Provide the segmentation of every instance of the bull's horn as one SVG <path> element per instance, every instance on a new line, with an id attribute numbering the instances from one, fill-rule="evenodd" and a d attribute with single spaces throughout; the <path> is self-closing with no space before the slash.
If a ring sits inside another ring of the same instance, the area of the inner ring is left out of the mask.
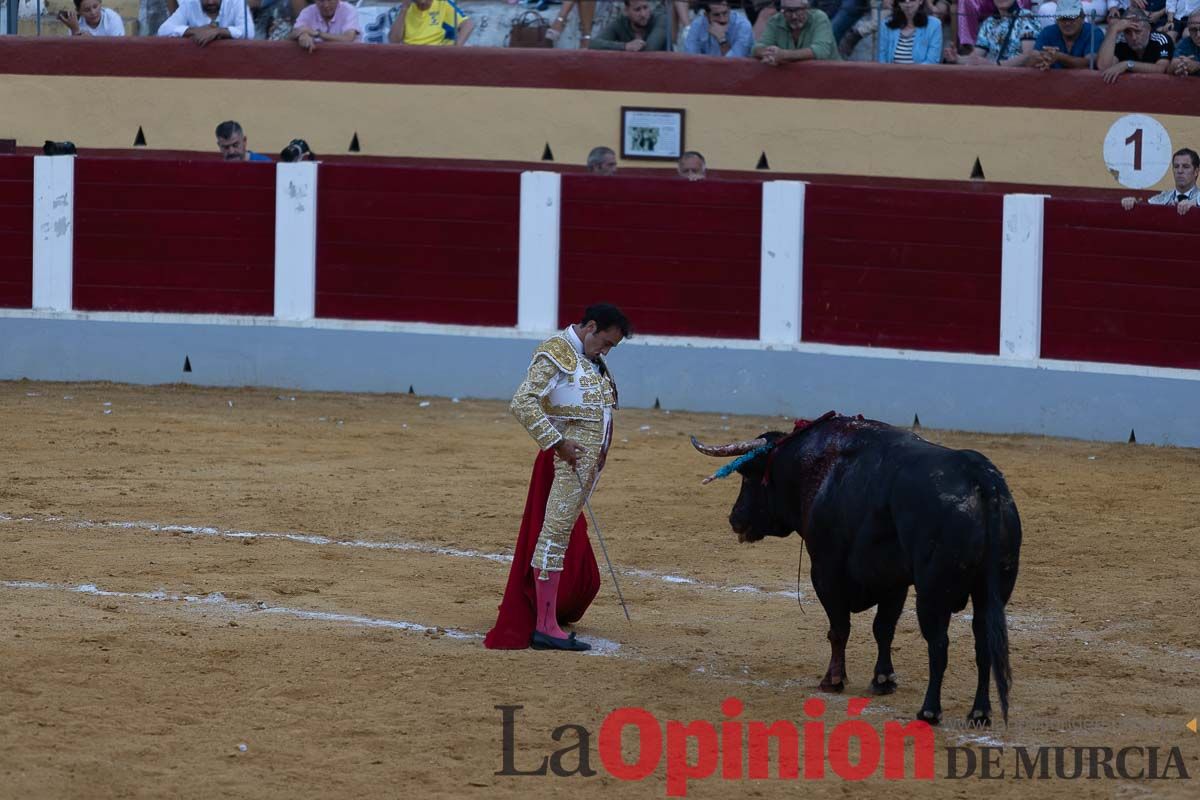
<path id="1" fill-rule="evenodd" d="M 741 455 L 768 444 L 767 438 L 758 438 L 751 440 L 731 443 L 723 445 L 705 445 L 692 436 L 691 441 L 694 448 L 703 454 L 715 457 L 724 457 Z"/>

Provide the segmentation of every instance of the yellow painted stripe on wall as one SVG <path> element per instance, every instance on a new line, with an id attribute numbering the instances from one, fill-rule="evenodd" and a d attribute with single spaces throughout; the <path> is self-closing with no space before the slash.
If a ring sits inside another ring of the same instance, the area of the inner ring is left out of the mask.
<path id="1" fill-rule="evenodd" d="M 617 148 L 621 105 L 686 108 L 686 147 L 702 151 L 715 170 L 753 170 L 765 151 L 773 171 L 946 180 L 967 180 L 977 156 L 989 181 L 1054 186 L 1117 187 L 1103 164 L 1103 136 L 1122 113 L 903 103 L 568 90 L 277 81 L 0 75 L 0 107 L 20 112 L 5 114 L 5 135 L 16 137 L 20 146 L 38 146 L 46 139 L 72 139 L 79 147 L 130 148 L 140 125 L 151 149 L 215 151 L 213 128 L 225 118 L 243 123 L 252 149 L 274 154 L 295 136 L 306 138 L 317 153 L 345 153 L 357 132 L 363 155 L 528 162 L 536 166 L 548 142 L 557 162 L 582 164 L 590 148 L 601 143 Z M 1169 131 L 1174 147 L 1200 147 L 1200 118 L 1172 115 L 1155 117 Z M 640 165 L 671 167 L 660 162 L 636 162 Z M 1169 172 L 1158 186 L 1171 186 Z"/>

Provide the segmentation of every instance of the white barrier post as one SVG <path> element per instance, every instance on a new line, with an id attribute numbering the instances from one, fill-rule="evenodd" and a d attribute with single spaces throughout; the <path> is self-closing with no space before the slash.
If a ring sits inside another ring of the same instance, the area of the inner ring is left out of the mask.
<path id="1" fill-rule="evenodd" d="M 800 341 L 802 308 L 805 183 L 794 181 L 763 182 L 762 217 L 759 338 L 763 343 L 793 344 Z"/>
<path id="2" fill-rule="evenodd" d="M 1035 360 L 1040 357 L 1042 303 L 1044 224 L 1044 202 L 1047 195 L 1035 194 L 1010 194 L 1004 196 L 1003 219 L 1000 333 L 999 355 L 1008 358 Z"/>
<path id="3" fill-rule="evenodd" d="M 34 156 L 33 260 L 32 303 L 34 310 L 71 311 L 73 302 L 74 175 L 75 156 Z"/>
<path id="4" fill-rule="evenodd" d="M 517 329 L 539 333 L 558 329 L 559 273 L 561 209 L 561 177 L 557 172 L 522 172 L 521 182 L 519 237 L 519 275 Z"/>
<path id="5" fill-rule="evenodd" d="M 318 163 L 314 162 L 281 162 L 276 165 L 276 192 L 274 316 L 279 319 L 300 321 L 313 319 L 315 315 L 316 229 Z"/>

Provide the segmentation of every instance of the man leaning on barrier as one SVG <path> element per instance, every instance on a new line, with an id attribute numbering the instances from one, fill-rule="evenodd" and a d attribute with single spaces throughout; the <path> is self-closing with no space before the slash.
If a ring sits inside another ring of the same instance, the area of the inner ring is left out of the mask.
<path id="1" fill-rule="evenodd" d="M 1200 61 L 1197 56 L 1200 51 L 1200 15 L 1193 21 L 1189 21 L 1185 30 L 1186 36 L 1180 40 L 1175 50 L 1175 57 L 1170 64 L 1170 74 L 1182 77 L 1200 74 Z"/>
<path id="2" fill-rule="evenodd" d="M 296 41 L 301 48 L 311 52 L 315 49 L 317 42 L 354 42 L 362 39 L 357 8 L 344 0 L 316 0 L 313 4 L 306 7 L 298 16 L 288 38 Z"/>
<path id="3" fill-rule="evenodd" d="M 1152 205 L 1175 205 L 1177 213 L 1181 216 L 1189 212 L 1200 200 L 1200 191 L 1197 187 L 1197 177 L 1200 170 L 1200 154 L 1189 148 L 1184 148 L 1177 151 L 1172 157 L 1172 173 L 1176 188 L 1166 190 L 1151 197 L 1146 201 Z M 1121 204 L 1126 211 L 1130 210 L 1143 200 L 1133 196 L 1122 198 Z"/>
<path id="4" fill-rule="evenodd" d="M 662 9 L 655 10 L 650 0 L 624 0 L 624 13 L 610 22 L 603 31 L 593 36 L 589 49 L 596 50 L 639 52 L 663 51 L 667 49 L 667 26 L 666 16 Z"/>
<path id="5" fill-rule="evenodd" d="M 1126 72 L 1134 72 L 1154 74 L 1166 74 L 1174 52 L 1174 45 L 1170 38 L 1162 33 L 1152 32 L 1148 16 L 1144 11 L 1135 8 L 1129 10 L 1123 18 L 1110 21 L 1097 58 L 1097 68 L 1103 71 L 1104 81 L 1109 84 L 1114 83 Z"/>
<path id="6" fill-rule="evenodd" d="M 781 0 L 778 13 L 769 20 L 764 30 L 762 38 L 754 47 L 753 55 L 764 63 L 774 67 L 796 61 L 819 60 L 841 61 L 841 57 L 833 37 L 831 22 L 825 13 L 810 8 L 809 0 Z"/>
<path id="7" fill-rule="evenodd" d="M 196 45 L 205 46 L 214 40 L 253 38 L 253 24 L 247 21 L 245 0 L 179 0 L 178 8 L 158 29 L 157 35 L 161 37 L 191 38 Z"/>
<path id="8" fill-rule="evenodd" d="M 1056 24 L 1042 28 L 1035 44 L 1033 56 L 1028 60 L 1027 65 L 1041 70 L 1058 69 L 1092 69 L 1103 38 L 1101 31 L 1084 19 L 1084 12 L 1080 0 L 1061 0 L 1056 7 Z"/>

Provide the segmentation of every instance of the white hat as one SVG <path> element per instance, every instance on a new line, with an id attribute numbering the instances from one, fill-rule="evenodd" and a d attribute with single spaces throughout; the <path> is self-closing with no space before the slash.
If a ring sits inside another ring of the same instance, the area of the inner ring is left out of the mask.
<path id="1" fill-rule="evenodd" d="M 1081 0 L 1058 0 L 1055 18 L 1064 18 L 1073 19 L 1083 14 L 1083 10 Z"/>

